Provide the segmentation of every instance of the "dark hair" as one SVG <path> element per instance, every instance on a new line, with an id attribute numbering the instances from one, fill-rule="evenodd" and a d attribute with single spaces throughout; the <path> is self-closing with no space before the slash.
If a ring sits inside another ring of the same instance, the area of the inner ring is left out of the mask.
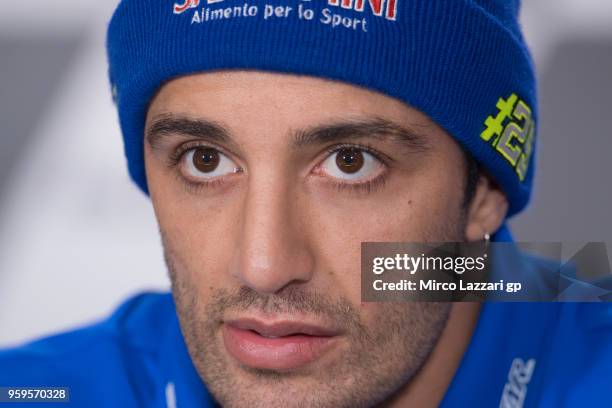
<path id="1" fill-rule="evenodd" d="M 468 208 L 474 197 L 480 174 L 481 170 L 480 165 L 467 150 L 463 149 L 462 148 L 465 159 L 466 165 L 466 182 L 465 186 L 464 195 L 463 208 L 466 209 Z"/>

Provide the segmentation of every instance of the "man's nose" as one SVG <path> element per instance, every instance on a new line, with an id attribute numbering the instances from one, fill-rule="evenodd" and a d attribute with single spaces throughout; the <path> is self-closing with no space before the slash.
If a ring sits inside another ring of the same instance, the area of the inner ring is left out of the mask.
<path id="1" fill-rule="evenodd" d="M 313 277 L 314 258 L 307 244 L 304 215 L 298 205 L 294 190 L 288 185 L 282 182 L 266 184 L 264 188 L 256 186 L 252 183 L 245 194 L 242 209 L 241 233 L 231 261 L 231 274 L 243 284 L 262 294 L 272 294 L 293 283 L 305 283 Z"/>

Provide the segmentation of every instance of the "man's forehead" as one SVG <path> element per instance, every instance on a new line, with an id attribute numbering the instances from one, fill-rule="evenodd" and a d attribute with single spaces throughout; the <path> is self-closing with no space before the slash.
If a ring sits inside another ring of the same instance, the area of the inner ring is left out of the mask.
<path id="1" fill-rule="evenodd" d="M 322 77 L 256 70 L 223 70 L 219 71 L 203 72 L 179 77 L 165 83 L 158 91 L 149 108 L 150 113 L 158 113 L 157 110 L 167 110 L 203 108 L 210 110 L 223 109 L 223 106 L 214 106 L 213 102 L 222 102 L 226 105 L 249 107 L 254 103 L 261 112 L 271 109 L 299 109 L 302 118 L 312 114 L 322 115 L 326 113 L 332 115 L 343 111 L 346 115 L 357 114 L 383 114 L 396 117 L 403 116 L 409 117 L 413 124 L 430 125 L 432 121 L 425 115 L 402 101 L 377 91 L 357 85 Z"/>
<path id="2" fill-rule="evenodd" d="M 226 69 L 224 70 L 203 71 L 176 77 L 166 82 L 161 88 L 201 85 L 211 90 L 226 89 L 234 84 L 244 90 L 250 86 L 255 87 L 259 85 L 267 86 L 272 83 L 280 83 L 290 85 L 318 86 L 322 89 L 327 88 L 343 89 L 348 92 L 358 90 L 384 96 L 386 95 L 368 88 L 351 83 L 326 77 L 320 76 L 300 74 L 277 71 L 270 71 L 255 69 Z"/>
<path id="3" fill-rule="evenodd" d="M 158 92 L 148 110 L 146 132 L 149 141 L 156 141 L 154 136 L 173 134 L 191 135 L 216 134 L 214 142 L 230 142 L 238 135 L 261 131 L 286 134 L 287 145 L 296 146 L 314 144 L 343 137 L 357 137 L 386 135 L 415 149 L 424 151 L 432 134 L 444 133 L 430 118 L 403 102 L 373 90 L 342 82 L 319 77 L 252 70 L 227 70 L 201 73 L 180 77 L 166 83 Z"/>

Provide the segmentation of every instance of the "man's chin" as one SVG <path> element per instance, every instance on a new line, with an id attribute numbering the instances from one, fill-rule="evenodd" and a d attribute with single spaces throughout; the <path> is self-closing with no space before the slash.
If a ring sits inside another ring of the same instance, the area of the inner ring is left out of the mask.
<path id="1" fill-rule="evenodd" d="M 209 390 L 224 408 L 247 407 L 251 408 L 264 407 L 328 407 L 359 406 L 353 403 L 347 404 L 347 396 L 343 394 L 344 390 L 353 388 L 350 383 L 352 379 L 337 382 L 325 375 L 325 372 L 311 370 L 307 373 L 302 369 L 281 371 L 275 370 L 254 368 L 238 364 L 232 364 L 227 367 L 226 375 L 232 379 L 229 383 L 212 381 L 206 380 Z"/>

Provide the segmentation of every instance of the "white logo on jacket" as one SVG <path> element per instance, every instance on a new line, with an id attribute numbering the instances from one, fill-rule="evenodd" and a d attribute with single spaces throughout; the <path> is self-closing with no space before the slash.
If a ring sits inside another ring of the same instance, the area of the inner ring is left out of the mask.
<path id="1" fill-rule="evenodd" d="M 512 362 L 511 367 L 508 373 L 508 380 L 504 388 L 500 404 L 500 408 L 522 408 L 527 392 L 527 386 L 531 379 L 535 368 L 536 360 L 534 359 L 530 359 L 526 362 L 520 358 L 515 358 Z"/>

